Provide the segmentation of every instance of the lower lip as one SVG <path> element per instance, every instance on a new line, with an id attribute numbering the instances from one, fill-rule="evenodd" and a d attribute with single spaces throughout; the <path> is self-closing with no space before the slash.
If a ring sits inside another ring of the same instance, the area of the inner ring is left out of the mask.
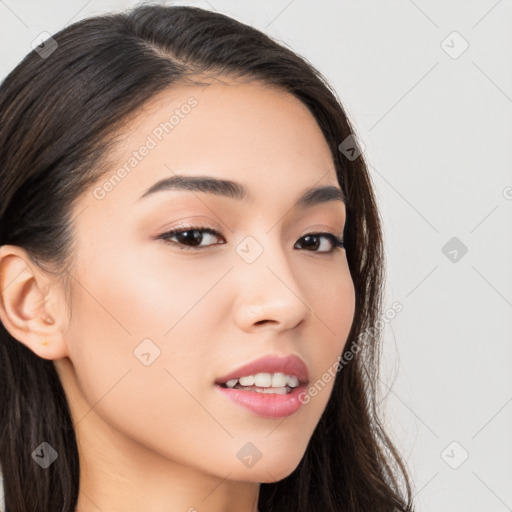
<path id="1" fill-rule="evenodd" d="M 306 389 L 306 385 L 302 385 L 292 389 L 291 393 L 285 394 L 261 393 L 254 391 L 250 391 L 231 388 L 227 388 L 216 385 L 215 387 L 227 398 L 237 404 L 263 417 L 270 418 L 279 418 L 289 416 L 298 411 L 303 404 L 298 398 Z"/>

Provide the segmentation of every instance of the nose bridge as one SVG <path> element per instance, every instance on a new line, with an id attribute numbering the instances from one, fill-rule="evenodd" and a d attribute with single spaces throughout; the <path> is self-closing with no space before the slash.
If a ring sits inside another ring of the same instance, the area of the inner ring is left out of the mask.
<path id="1" fill-rule="evenodd" d="M 266 320 L 277 322 L 285 326 L 293 327 L 305 316 L 309 308 L 291 267 L 290 256 L 290 248 L 284 247 L 277 230 L 268 232 L 260 231 L 252 235 L 248 235 L 236 246 L 237 260 L 237 272 L 239 276 L 237 294 L 237 317 L 240 323 L 247 327 L 252 324 Z"/>

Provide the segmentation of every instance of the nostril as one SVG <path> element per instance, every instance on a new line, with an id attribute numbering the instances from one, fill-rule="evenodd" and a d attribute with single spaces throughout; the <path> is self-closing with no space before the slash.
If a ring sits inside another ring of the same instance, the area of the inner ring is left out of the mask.
<path id="1" fill-rule="evenodd" d="M 255 322 L 255 325 L 266 324 L 264 323 L 271 322 L 275 322 L 271 320 L 263 320 Z"/>

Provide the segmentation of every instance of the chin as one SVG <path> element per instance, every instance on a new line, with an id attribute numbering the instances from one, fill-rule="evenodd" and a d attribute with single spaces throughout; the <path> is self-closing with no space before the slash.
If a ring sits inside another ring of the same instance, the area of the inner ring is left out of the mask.
<path id="1" fill-rule="evenodd" d="M 277 482 L 289 476 L 297 467 L 301 459 L 296 460 L 280 461 L 277 463 L 269 462 L 268 459 L 266 464 L 263 464 L 263 459 L 262 459 L 251 468 L 237 470 L 236 474 L 232 473 L 230 479 L 249 482 L 270 483 Z"/>

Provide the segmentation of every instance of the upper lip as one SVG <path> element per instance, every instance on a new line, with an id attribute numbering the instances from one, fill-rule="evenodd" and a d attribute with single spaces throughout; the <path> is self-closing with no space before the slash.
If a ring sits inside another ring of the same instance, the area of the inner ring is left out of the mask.
<path id="1" fill-rule="evenodd" d="M 295 375 L 301 384 L 307 384 L 309 380 L 308 368 L 302 359 L 296 355 L 289 355 L 284 357 L 280 357 L 273 354 L 270 354 L 250 362 L 234 370 L 222 377 L 218 378 L 215 382 L 218 384 L 225 384 L 228 380 L 239 378 L 243 376 L 254 375 L 258 373 L 274 373 L 281 372 L 288 375 Z"/>

